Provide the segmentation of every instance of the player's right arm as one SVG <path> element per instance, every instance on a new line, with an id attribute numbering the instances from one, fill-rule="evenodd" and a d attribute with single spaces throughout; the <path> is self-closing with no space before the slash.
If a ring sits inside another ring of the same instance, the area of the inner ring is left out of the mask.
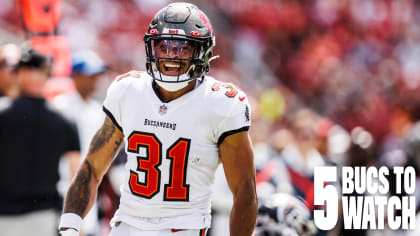
<path id="1" fill-rule="evenodd" d="M 109 168 L 113 160 L 120 148 L 123 141 L 123 133 L 113 122 L 109 117 L 106 117 L 102 126 L 96 133 L 91 141 L 88 153 L 85 159 L 79 168 L 77 173 L 67 193 L 64 205 L 63 214 L 72 213 L 84 218 L 96 200 L 98 187 L 101 182 L 103 177 Z M 60 227 L 60 231 L 67 229 L 72 227 Z"/>

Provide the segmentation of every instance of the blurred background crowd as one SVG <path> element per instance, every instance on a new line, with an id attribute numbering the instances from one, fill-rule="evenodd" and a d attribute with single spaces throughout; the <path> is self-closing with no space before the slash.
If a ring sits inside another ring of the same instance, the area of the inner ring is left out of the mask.
<path id="1" fill-rule="evenodd" d="M 195 3 L 209 16 L 216 34 L 215 55 L 220 55 L 220 59 L 214 60 L 209 74 L 219 80 L 232 82 L 247 93 L 251 100 L 253 126 L 250 131 L 255 148 L 258 190 L 261 198 L 274 192 L 286 192 L 304 199 L 308 209 L 313 210 L 313 167 L 321 165 L 384 166 L 399 166 L 412 165 L 420 173 L 420 75 L 420 3 L 414 0 L 247 0 L 195 0 L 190 2 Z M 8 43 L 19 45 L 31 38 L 36 43 L 38 37 L 47 35 L 63 37 L 53 43 L 39 44 L 45 49 L 48 45 L 60 48 L 52 54 L 55 58 L 60 57 L 61 67 L 53 69 L 52 77 L 47 83 L 45 94 L 52 102 L 57 95 L 70 93 L 76 90 L 73 80 L 69 79 L 72 66 L 69 57 L 80 50 L 91 50 L 97 53 L 107 65 L 106 73 L 102 74 L 92 97 L 101 104 L 107 87 L 115 76 L 129 70 L 145 70 L 145 52 L 143 38 L 150 20 L 156 11 L 172 1 L 168 0 L 96 0 L 92 1 L 74 0 L 39 0 L 35 1 L 15 0 L 2 0 L 0 11 L 0 41 L 3 45 L 1 55 L 2 69 L 15 62 L 17 49 Z M 27 2 L 39 4 L 44 14 L 55 12 L 50 20 L 55 27 L 42 35 L 29 29 L 22 7 Z M 223 235 L 222 231 L 227 227 L 229 203 L 219 201 L 215 197 L 215 211 L 223 221 L 215 217 L 215 235 Z M 19 93 L 16 84 L 5 73 L 0 72 L 0 87 L 3 93 L 15 98 Z M 351 232 L 350 235 L 375 235 L 375 232 Z M 391 235 L 410 235 L 416 232 L 387 232 Z M 224 189 L 220 187 L 216 194 L 224 195 Z M 338 236 L 339 229 L 330 233 Z M 420 187 L 417 194 L 420 201 Z"/>

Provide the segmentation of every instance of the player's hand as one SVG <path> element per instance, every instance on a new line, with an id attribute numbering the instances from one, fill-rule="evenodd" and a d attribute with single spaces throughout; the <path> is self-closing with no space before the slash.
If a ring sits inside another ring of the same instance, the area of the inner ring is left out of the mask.
<path id="1" fill-rule="evenodd" d="M 70 229 L 63 230 L 59 232 L 60 236 L 79 236 L 79 232 L 77 230 L 69 228 Z"/>

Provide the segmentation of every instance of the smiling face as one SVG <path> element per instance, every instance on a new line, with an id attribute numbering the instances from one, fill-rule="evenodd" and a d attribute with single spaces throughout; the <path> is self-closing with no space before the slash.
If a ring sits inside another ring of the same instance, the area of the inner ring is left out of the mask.
<path id="1" fill-rule="evenodd" d="M 186 73 L 192 62 L 188 60 L 194 57 L 195 48 L 192 42 L 183 40 L 156 40 L 153 44 L 153 53 L 156 58 L 159 58 L 157 65 L 161 73 L 168 76 L 177 76 Z M 178 60 L 183 59 L 185 60 Z"/>

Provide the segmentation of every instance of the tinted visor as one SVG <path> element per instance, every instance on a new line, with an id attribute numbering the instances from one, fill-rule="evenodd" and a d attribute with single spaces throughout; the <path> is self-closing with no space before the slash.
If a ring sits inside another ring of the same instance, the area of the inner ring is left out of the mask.
<path id="1" fill-rule="evenodd" d="M 199 43 L 190 40 L 170 39 L 152 39 L 152 56 L 156 58 L 167 58 L 188 59 L 197 58 L 199 52 L 198 47 L 199 49 Z"/>

